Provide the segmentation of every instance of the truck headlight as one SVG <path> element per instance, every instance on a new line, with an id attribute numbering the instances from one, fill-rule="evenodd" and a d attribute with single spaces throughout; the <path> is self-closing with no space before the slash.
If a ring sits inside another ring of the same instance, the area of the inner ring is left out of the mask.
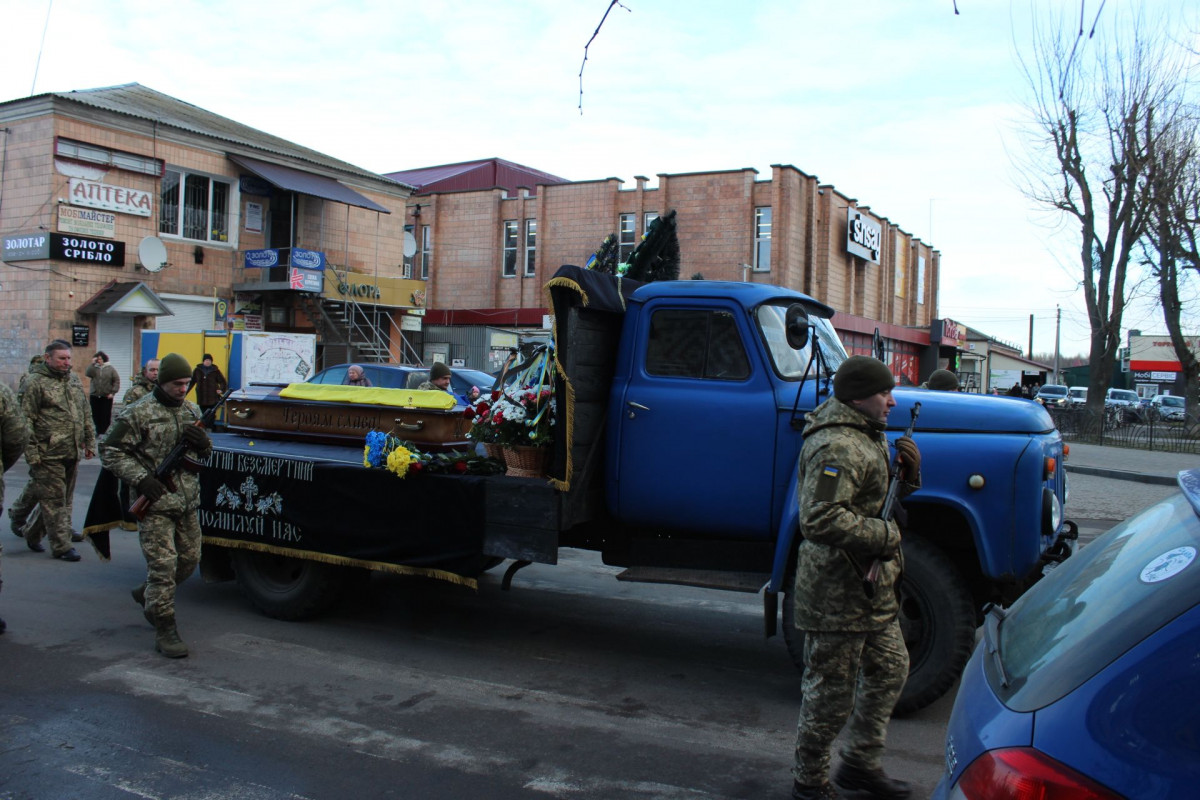
<path id="1" fill-rule="evenodd" d="M 1048 488 L 1043 487 L 1043 507 L 1042 511 L 1043 535 L 1048 536 L 1053 536 L 1063 519 L 1062 507 L 1056 495 Z"/>

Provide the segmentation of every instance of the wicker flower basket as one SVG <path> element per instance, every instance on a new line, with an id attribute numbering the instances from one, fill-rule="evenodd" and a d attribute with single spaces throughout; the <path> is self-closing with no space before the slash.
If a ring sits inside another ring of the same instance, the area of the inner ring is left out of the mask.
<path id="1" fill-rule="evenodd" d="M 506 466 L 506 475 L 517 477 L 543 477 L 550 448 L 544 447 L 522 446 L 504 447 L 504 459 Z"/>
<path id="2" fill-rule="evenodd" d="M 491 442 L 484 442 L 483 445 L 486 457 L 505 463 L 505 457 L 504 453 L 505 449 L 502 445 Z"/>

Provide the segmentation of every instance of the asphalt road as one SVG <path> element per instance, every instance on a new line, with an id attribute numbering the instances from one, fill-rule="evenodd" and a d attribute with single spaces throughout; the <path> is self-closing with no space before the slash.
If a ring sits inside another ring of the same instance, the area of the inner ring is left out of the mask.
<path id="1" fill-rule="evenodd" d="M 780 638 L 763 638 L 759 597 L 678 587 L 618 583 L 593 554 L 568 551 L 558 566 L 535 565 L 518 573 L 511 592 L 500 591 L 500 574 L 485 575 L 478 592 L 431 581 L 375 576 L 319 620 L 290 624 L 258 616 L 231 583 L 207 585 L 195 577 L 182 587 L 177 604 L 181 631 L 193 654 L 172 662 L 153 653 L 153 634 L 128 594 L 145 570 L 133 533 L 113 533 L 113 561 L 103 564 L 86 544 L 78 565 L 30 552 L 9 533 L 6 518 L 0 525 L 5 550 L 0 614 L 10 625 L 0 644 L 0 800 L 71 798 L 548 798 L 786 798 L 800 684 Z M 952 696 L 910 717 L 892 721 L 886 766 L 926 796 L 940 777 L 944 728 Z M 1068 509 L 1089 538 L 1150 501 L 1163 488 L 1077 475 Z M 82 470 L 74 517 L 81 523 L 96 468 L 93 461 Z M 23 463 L 6 476 L 10 503 L 25 481 Z"/>

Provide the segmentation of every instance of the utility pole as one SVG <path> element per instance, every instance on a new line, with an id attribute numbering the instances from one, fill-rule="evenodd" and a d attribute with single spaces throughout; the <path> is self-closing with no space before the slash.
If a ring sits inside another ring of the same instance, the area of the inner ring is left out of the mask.
<path id="1" fill-rule="evenodd" d="M 1028 358 L 1033 361 L 1033 347 L 1034 325 L 1034 315 L 1030 313 L 1029 322 L 1029 335 Z"/>
<path id="2" fill-rule="evenodd" d="M 1056 330 L 1054 360 L 1054 383 L 1058 383 L 1060 379 L 1060 340 L 1061 318 L 1061 307 L 1056 305 Z"/>

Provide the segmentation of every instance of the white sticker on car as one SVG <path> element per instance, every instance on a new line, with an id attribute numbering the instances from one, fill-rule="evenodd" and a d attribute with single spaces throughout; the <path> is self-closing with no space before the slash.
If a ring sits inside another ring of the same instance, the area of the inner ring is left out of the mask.
<path id="1" fill-rule="evenodd" d="M 1176 575 L 1193 562 L 1196 556 L 1196 548 L 1189 546 L 1184 546 L 1163 553 L 1148 563 L 1141 572 L 1139 577 L 1142 582 L 1148 584 L 1160 582 Z"/>

